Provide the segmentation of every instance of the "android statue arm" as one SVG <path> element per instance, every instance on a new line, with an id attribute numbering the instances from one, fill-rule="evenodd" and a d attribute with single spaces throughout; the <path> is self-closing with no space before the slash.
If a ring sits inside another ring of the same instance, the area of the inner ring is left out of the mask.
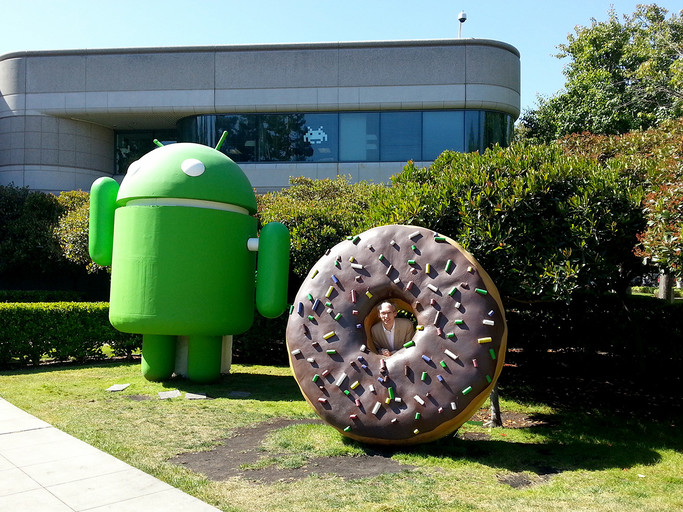
<path id="1" fill-rule="evenodd" d="M 278 222 L 270 222 L 261 229 L 258 239 L 250 239 L 248 245 L 250 251 L 258 250 L 256 288 L 256 306 L 259 312 L 267 318 L 276 318 L 284 312 L 287 306 L 287 301 L 290 239 L 288 229 L 282 224 Z"/>
<path id="2" fill-rule="evenodd" d="M 91 187 L 90 200 L 89 231 L 89 254 L 93 261 L 102 266 L 109 266 L 112 262 L 113 247 L 114 217 L 116 206 L 116 200 L 119 189 L 119 185 L 113 178 L 103 177 L 95 181 Z"/>

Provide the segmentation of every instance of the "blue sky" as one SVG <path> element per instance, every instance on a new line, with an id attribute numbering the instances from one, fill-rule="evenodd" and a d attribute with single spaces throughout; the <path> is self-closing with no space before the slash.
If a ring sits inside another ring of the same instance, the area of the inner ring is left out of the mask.
<path id="1" fill-rule="evenodd" d="M 565 0 L 561 1 L 461 0 L 452 1 L 434 0 L 347 0 L 334 2 L 326 0 L 289 1 L 285 0 L 164 0 L 153 2 L 142 0 L 118 0 L 110 3 L 93 0 L 19 0 L 3 6 L 0 24 L 0 54 L 28 50 L 43 50 L 155 46 L 218 45 L 289 42 L 310 42 L 454 38 L 458 35 L 458 13 L 464 9 L 469 18 L 462 28 L 462 36 L 500 40 L 512 44 L 520 51 L 522 66 L 522 109 L 533 108 L 538 94 L 549 96 L 561 89 L 564 83 L 563 61 L 552 56 L 557 53 L 556 45 L 564 43 L 576 25 L 589 26 L 592 18 L 605 21 L 611 5 L 619 15 L 632 13 L 639 2 L 622 0 Z M 655 2 L 672 12 L 682 9 L 681 0 Z"/>

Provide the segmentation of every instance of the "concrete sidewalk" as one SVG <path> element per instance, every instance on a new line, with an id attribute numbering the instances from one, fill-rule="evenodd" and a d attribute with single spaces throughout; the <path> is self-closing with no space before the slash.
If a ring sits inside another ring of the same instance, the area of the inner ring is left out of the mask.
<path id="1" fill-rule="evenodd" d="M 0 511 L 43 512 L 71 512 L 75 511 L 110 512 L 154 512 L 158 511 L 211 512 L 217 509 L 69 435 L 34 417 L 0 398 Z"/>

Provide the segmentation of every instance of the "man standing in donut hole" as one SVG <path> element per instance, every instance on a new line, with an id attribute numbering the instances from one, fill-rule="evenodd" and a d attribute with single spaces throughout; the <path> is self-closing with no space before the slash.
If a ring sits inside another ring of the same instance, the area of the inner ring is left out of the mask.
<path id="1" fill-rule="evenodd" d="M 407 342 L 411 340 L 414 334 L 413 325 L 411 321 L 405 318 L 397 318 L 397 308 L 392 302 L 384 301 L 378 306 L 378 310 L 380 321 L 374 324 L 371 328 L 371 332 L 373 341 L 378 353 L 385 356 L 390 356 L 399 349 Z"/>

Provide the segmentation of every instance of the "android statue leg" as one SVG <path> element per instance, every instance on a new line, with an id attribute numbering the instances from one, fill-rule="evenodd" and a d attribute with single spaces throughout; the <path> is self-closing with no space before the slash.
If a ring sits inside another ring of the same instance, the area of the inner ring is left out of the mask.
<path id="1" fill-rule="evenodd" d="M 207 383 L 215 381 L 220 377 L 221 369 L 222 336 L 189 336 L 187 367 L 187 376 L 192 381 L 200 383 Z"/>
<path id="2" fill-rule="evenodd" d="M 153 335 L 143 334 L 142 361 L 142 374 L 147 380 L 154 381 L 161 381 L 169 379 L 172 375 L 175 367 L 175 363 L 176 341 L 175 336 L 163 335 Z"/>

